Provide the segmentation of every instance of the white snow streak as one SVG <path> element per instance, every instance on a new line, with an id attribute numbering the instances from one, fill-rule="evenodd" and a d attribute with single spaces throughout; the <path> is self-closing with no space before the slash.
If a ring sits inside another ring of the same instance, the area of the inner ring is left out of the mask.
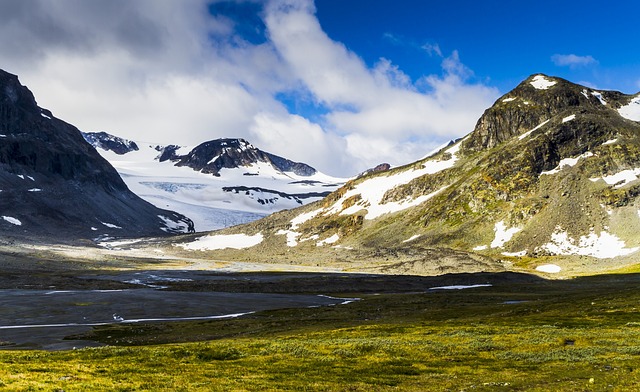
<path id="1" fill-rule="evenodd" d="M 513 236 L 522 229 L 515 227 L 507 229 L 506 225 L 505 225 L 504 221 L 496 222 L 494 229 L 495 233 L 495 237 L 491 244 L 491 248 L 502 248 L 506 242 L 510 241 Z"/>
<path id="2" fill-rule="evenodd" d="M 520 141 L 521 140 L 525 138 L 531 134 L 533 132 L 539 129 L 543 126 L 547 124 L 549 121 L 550 120 L 546 120 L 534 128 L 518 137 Z"/>
<path id="3" fill-rule="evenodd" d="M 110 223 L 100 222 L 105 226 L 110 228 L 121 229 L 123 228 L 114 224 Z"/>
<path id="4" fill-rule="evenodd" d="M 509 102 L 516 100 L 516 98 L 512 97 L 510 98 L 506 98 L 501 101 L 504 102 L 506 103 Z"/>
<path id="5" fill-rule="evenodd" d="M 403 243 L 404 243 L 410 242 L 420 237 L 420 235 L 414 235 L 412 236 L 408 239 L 404 240 Z"/>
<path id="6" fill-rule="evenodd" d="M 577 115 L 573 114 L 569 116 L 568 116 L 564 118 L 563 117 L 562 123 L 565 123 L 573 120 L 577 117 L 575 116 Z"/>
<path id="7" fill-rule="evenodd" d="M 556 81 L 553 81 L 546 78 L 542 75 L 536 75 L 530 83 L 534 88 L 538 89 L 545 90 L 551 87 L 557 83 Z"/>
<path id="8" fill-rule="evenodd" d="M 210 235 L 197 238 L 196 240 L 190 243 L 177 244 L 175 245 L 188 250 L 217 250 L 229 248 L 236 249 L 245 249 L 259 244 L 263 241 L 263 237 L 262 233 L 258 233 L 252 236 L 244 234 L 218 235 Z"/>
<path id="9" fill-rule="evenodd" d="M 7 216 L 2 216 L 3 219 L 8 222 L 14 225 L 21 226 L 22 224 L 23 223 L 19 220 L 13 217 Z"/>
<path id="10" fill-rule="evenodd" d="M 587 152 L 576 157 L 574 158 L 568 158 L 562 159 L 559 163 L 557 167 L 549 171 L 544 171 L 539 174 L 543 175 L 550 175 L 558 173 L 565 167 L 572 167 L 576 165 L 580 159 L 590 157 L 595 155 L 591 152 Z"/>

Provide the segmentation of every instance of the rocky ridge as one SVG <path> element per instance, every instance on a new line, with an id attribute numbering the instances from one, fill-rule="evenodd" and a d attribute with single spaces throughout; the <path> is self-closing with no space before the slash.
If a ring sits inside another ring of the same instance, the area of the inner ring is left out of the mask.
<path id="1" fill-rule="evenodd" d="M 100 236 L 146 236 L 189 231 L 194 225 L 188 218 L 174 212 L 159 209 L 144 201 L 130 191 L 114 169 L 85 141 L 77 128 L 57 118 L 48 110 L 38 106 L 32 93 L 20 83 L 17 76 L 0 70 L 0 231 L 6 237 L 39 237 L 69 240 L 94 238 Z"/>
<path id="2" fill-rule="evenodd" d="M 238 250 L 199 250 L 226 257 L 246 260 L 254 257 L 297 262 L 296 258 L 323 260 L 336 263 L 354 263 L 365 255 L 378 270 L 438 273 L 453 271 L 438 265 L 437 257 L 426 260 L 423 255 L 456 252 L 457 258 L 476 261 L 463 268 L 467 271 L 510 268 L 538 269 L 542 272 L 574 271 L 578 273 L 591 265 L 613 265 L 621 260 L 632 261 L 640 252 L 640 128 L 639 95 L 627 95 L 619 92 L 594 90 L 559 78 L 536 74 L 528 78 L 486 110 L 471 133 L 431 156 L 415 163 L 355 179 L 323 200 L 296 210 L 279 213 L 254 223 L 213 234 L 246 236 L 255 240 Z"/>

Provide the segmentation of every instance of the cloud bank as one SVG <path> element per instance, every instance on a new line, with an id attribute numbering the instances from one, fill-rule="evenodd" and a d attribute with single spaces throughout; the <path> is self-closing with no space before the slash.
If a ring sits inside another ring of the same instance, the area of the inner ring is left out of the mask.
<path id="1" fill-rule="evenodd" d="M 310 164 L 325 172 L 336 175 L 351 175 L 384 161 L 397 165 L 418 159 L 443 141 L 461 136 L 472 130 L 478 117 L 499 96 L 496 89 L 472 81 L 473 73 L 461 61 L 457 51 L 445 56 L 435 42 L 429 49 L 442 58 L 442 73 L 413 80 L 388 59 L 382 58 L 371 67 L 343 44 L 328 37 L 316 17 L 314 2 L 305 0 L 272 0 L 264 2 L 214 2 L 232 7 L 254 6 L 264 29 L 262 40 L 250 39 L 243 33 L 242 21 L 230 14 L 210 12 L 211 2 L 203 0 L 112 0 L 107 2 L 95 0 L 6 0 L 0 3 L 0 52 L 4 54 L 0 68 L 19 75 L 22 82 L 30 87 L 41 105 L 85 131 L 103 130 L 124 137 L 161 144 L 166 143 L 194 144 L 220 137 L 243 137 L 267 151 Z M 303 102 L 308 112 L 296 112 L 295 105 L 282 99 L 283 94 Z"/>

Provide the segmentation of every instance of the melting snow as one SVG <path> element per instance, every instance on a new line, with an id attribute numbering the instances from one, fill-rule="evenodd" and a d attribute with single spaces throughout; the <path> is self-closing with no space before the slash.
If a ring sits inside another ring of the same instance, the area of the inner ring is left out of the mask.
<path id="1" fill-rule="evenodd" d="M 290 221 L 292 230 L 295 230 L 301 225 L 309 220 L 313 218 L 322 212 L 322 209 L 317 209 L 319 210 L 315 210 L 305 213 L 303 213 L 294 218 Z"/>
<path id="2" fill-rule="evenodd" d="M 562 123 L 565 123 L 573 120 L 577 117 L 575 116 L 577 115 L 573 114 L 569 116 L 568 116 L 564 118 L 563 117 Z"/>
<path id="3" fill-rule="evenodd" d="M 480 251 L 485 250 L 489 247 L 486 245 L 480 245 L 473 248 L 474 251 Z"/>
<path id="4" fill-rule="evenodd" d="M 637 96 L 630 101 L 630 103 L 618 109 L 619 114 L 623 117 L 635 121 L 640 121 L 640 96 Z"/>
<path id="5" fill-rule="evenodd" d="M 454 285 L 448 286 L 432 287 L 428 289 L 430 290 L 457 290 L 474 288 L 483 287 L 492 287 L 492 284 L 477 284 L 475 285 Z"/>
<path id="6" fill-rule="evenodd" d="M 595 155 L 591 152 L 587 152 L 582 154 L 575 158 L 568 158 L 562 159 L 559 163 L 557 167 L 549 171 L 544 171 L 539 174 L 543 175 L 550 175 L 558 173 L 566 166 L 572 167 L 576 165 L 580 159 L 590 157 Z"/>
<path id="7" fill-rule="evenodd" d="M 602 145 L 608 145 L 616 143 L 618 139 L 616 138 L 617 139 L 612 139 L 604 142 Z"/>
<path id="8" fill-rule="evenodd" d="M 561 227 L 557 227 L 555 231 L 551 236 L 551 241 L 538 248 L 555 255 L 577 255 L 592 256 L 598 258 L 611 258 L 628 255 L 636 252 L 639 248 L 626 248 L 624 242 L 614 235 L 603 231 L 599 235 L 592 231 L 589 235 L 580 237 L 578 241 L 570 237 L 566 231 L 563 231 Z"/>
<path id="9" fill-rule="evenodd" d="M 491 248 L 501 248 L 506 242 L 510 241 L 513 236 L 522 229 L 515 227 L 507 229 L 506 224 L 505 226 L 504 221 L 496 222 L 494 229 L 495 233 L 495 237 L 491 244 Z"/>
<path id="10" fill-rule="evenodd" d="M 211 235 L 200 237 L 191 243 L 175 244 L 187 250 L 217 250 L 229 248 L 236 249 L 245 249 L 260 244 L 263 240 L 262 232 L 251 236 L 244 234 L 218 235 Z"/>
<path id="11" fill-rule="evenodd" d="M 518 137 L 520 141 L 521 140 L 525 138 L 531 134 L 533 132 L 537 130 L 549 122 L 549 120 L 546 120 L 534 128 Z"/>
<path id="12" fill-rule="evenodd" d="M 510 98 L 506 98 L 501 101 L 503 102 L 510 102 L 516 100 L 516 98 L 512 97 Z"/>
<path id="13" fill-rule="evenodd" d="M 13 217 L 7 216 L 2 216 L 3 219 L 8 222 L 14 225 L 21 226 L 22 224 L 23 223 L 19 220 Z"/>
<path id="14" fill-rule="evenodd" d="M 561 267 L 557 265 L 553 264 L 545 264 L 537 267 L 536 268 L 537 271 L 548 273 L 558 273 L 561 271 Z"/>
<path id="15" fill-rule="evenodd" d="M 602 179 L 609 185 L 615 185 L 615 188 L 619 188 L 633 181 L 637 180 L 640 175 L 640 168 L 624 170 L 620 172 L 610 175 L 599 178 L 590 178 L 591 181 L 595 182 Z"/>
<path id="16" fill-rule="evenodd" d="M 538 89 L 545 90 L 551 87 L 557 83 L 556 81 L 553 81 L 546 78 L 542 75 L 536 75 L 530 83 L 534 88 Z"/>
<path id="17" fill-rule="evenodd" d="M 339 240 L 339 236 L 338 234 L 334 234 L 334 235 L 316 243 L 316 246 L 322 246 L 326 244 L 332 244 L 338 241 Z"/>

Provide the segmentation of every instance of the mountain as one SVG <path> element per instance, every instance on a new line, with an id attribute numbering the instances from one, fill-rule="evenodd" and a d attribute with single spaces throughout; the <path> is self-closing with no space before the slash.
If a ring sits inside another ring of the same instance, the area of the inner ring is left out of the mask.
<path id="1" fill-rule="evenodd" d="M 104 132 L 84 134 L 85 139 L 93 145 L 101 155 L 117 169 L 125 182 L 135 193 L 156 206 L 177 211 L 194 220 L 196 230 L 201 231 L 211 230 L 254 221 L 272 212 L 298 207 L 321 199 L 340 187 L 346 180 L 325 175 L 305 163 L 295 162 L 261 150 L 244 139 L 218 139 L 205 142 L 193 147 L 174 145 L 161 146 L 152 143 L 136 142 L 120 138 Z"/>
<path id="2" fill-rule="evenodd" d="M 640 94 L 633 96 L 613 91 L 600 91 L 558 78 L 536 73 L 499 99 L 481 116 L 472 132 L 425 159 L 394 169 L 368 174 L 350 181 L 323 200 L 295 210 L 278 213 L 259 221 L 202 237 L 184 237 L 178 241 L 185 254 L 199 251 L 211 257 L 233 260 L 267 260 L 286 263 L 324 263 L 347 269 L 371 270 L 401 273 L 436 273 L 508 269 L 571 273 L 608 269 L 634 262 L 640 253 Z M 224 244 L 233 238 L 233 248 Z"/>
<path id="3" fill-rule="evenodd" d="M 179 214 L 157 208 L 139 198 L 129 190 L 116 171 L 85 141 L 77 128 L 57 118 L 49 110 L 38 107 L 32 92 L 20 84 L 17 76 L 0 70 L 0 218 L 0 231 L 4 237 L 43 237 L 69 240 L 94 238 L 100 236 L 147 236 L 189 231 L 193 225 L 189 219 Z"/>

